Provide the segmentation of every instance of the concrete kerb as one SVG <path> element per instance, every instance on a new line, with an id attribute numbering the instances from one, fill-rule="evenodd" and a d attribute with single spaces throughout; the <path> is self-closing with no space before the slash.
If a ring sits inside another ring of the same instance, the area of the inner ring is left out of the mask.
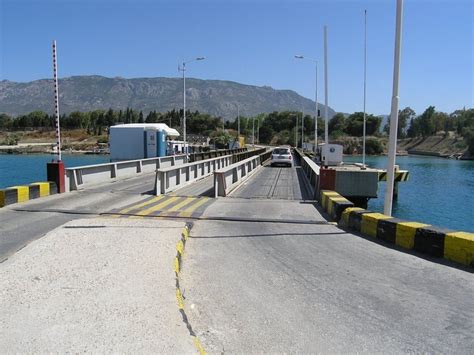
<path id="1" fill-rule="evenodd" d="M 28 201 L 34 199 L 51 195 L 58 193 L 57 192 L 56 182 L 36 182 L 28 185 L 16 186 L 10 187 L 0 190 L 0 207 L 3 207 L 9 205 Z"/>
<path id="2" fill-rule="evenodd" d="M 182 267 L 183 261 L 183 257 L 187 240 L 189 239 L 190 231 L 192 227 L 192 223 L 187 223 L 185 227 L 182 230 L 180 239 L 177 243 L 176 248 L 177 253 L 174 262 L 174 268 L 176 280 L 176 294 L 177 304 L 182 317 L 191 337 L 193 338 L 193 343 L 197 350 L 201 355 L 205 355 L 206 352 L 201 342 L 196 334 L 193 329 L 186 314 L 183 295 L 180 284 L 180 274 Z"/>
<path id="3" fill-rule="evenodd" d="M 341 227 L 361 234 L 367 237 L 377 239 L 387 243 L 396 245 L 402 248 L 416 251 L 429 256 L 443 258 L 470 267 L 474 267 L 474 233 L 445 229 L 427 224 L 403 220 L 382 214 L 355 207 L 351 202 L 341 196 L 336 191 L 322 190 L 320 202 L 323 208 Z"/>

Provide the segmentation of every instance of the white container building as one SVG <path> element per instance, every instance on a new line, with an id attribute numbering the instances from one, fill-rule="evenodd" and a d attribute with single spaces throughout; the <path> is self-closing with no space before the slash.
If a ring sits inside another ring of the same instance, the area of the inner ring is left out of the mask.
<path id="1" fill-rule="evenodd" d="M 173 138 L 179 136 L 179 132 L 163 123 L 138 123 L 134 124 L 122 124 L 109 127 L 109 134 L 110 156 L 111 161 L 131 160 L 157 157 L 167 155 L 167 137 Z"/>

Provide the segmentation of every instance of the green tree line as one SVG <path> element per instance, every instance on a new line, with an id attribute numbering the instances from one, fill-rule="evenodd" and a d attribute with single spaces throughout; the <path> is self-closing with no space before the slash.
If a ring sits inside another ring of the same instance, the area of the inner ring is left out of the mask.
<path id="1" fill-rule="evenodd" d="M 181 122 L 183 115 L 183 110 L 173 110 L 162 113 L 151 111 L 145 115 L 143 112 L 128 108 L 124 110 L 96 110 L 88 112 L 81 112 L 77 111 L 66 114 L 60 115 L 60 124 L 62 129 L 85 129 L 90 134 L 101 135 L 107 127 L 120 123 L 165 123 L 174 128 L 181 129 Z M 53 129 L 55 125 L 55 117 L 44 112 L 40 111 L 34 111 L 27 114 L 16 117 L 12 117 L 6 114 L 0 114 L 0 129 L 13 131 L 17 130 L 34 129 L 42 128 L 47 129 Z M 208 114 L 204 114 L 197 111 L 187 111 L 187 130 L 189 133 L 202 134 L 207 134 L 222 126 L 222 119 L 218 117 L 214 117 Z"/>

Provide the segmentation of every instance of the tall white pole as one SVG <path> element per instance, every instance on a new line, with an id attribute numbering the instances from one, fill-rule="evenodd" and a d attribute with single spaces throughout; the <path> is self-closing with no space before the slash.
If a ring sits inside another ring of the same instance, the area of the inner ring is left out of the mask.
<path id="1" fill-rule="evenodd" d="M 295 148 L 299 148 L 297 147 L 298 143 L 298 115 L 296 115 L 296 119 L 295 134 Z"/>
<path id="2" fill-rule="evenodd" d="M 255 147 L 255 116 L 252 120 L 252 143 L 254 149 Z"/>
<path id="3" fill-rule="evenodd" d="M 184 148 L 184 152 L 186 155 L 186 160 L 187 162 L 187 157 L 186 138 L 186 90 L 186 82 L 185 78 L 186 64 L 187 63 L 183 62 L 183 69 L 182 67 L 183 75 L 183 134 Z"/>
<path id="4" fill-rule="evenodd" d="M 318 133 L 317 135 L 318 121 L 318 65 L 316 61 L 315 71 L 316 75 L 315 84 L 315 111 L 316 109 L 315 118 L 315 144 L 314 151 L 316 154 L 317 150 L 317 139 Z"/>
<path id="5" fill-rule="evenodd" d="M 385 193 L 384 210 L 384 214 L 390 216 L 392 215 L 392 205 L 394 181 L 394 174 L 396 154 L 397 135 L 398 125 L 399 90 L 399 71 L 400 67 L 401 45 L 402 20 L 403 12 L 403 0 L 397 0 L 396 27 L 394 59 L 393 88 L 391 107 L 390 126 L 389 141 L 388 162 L 387 171 L 387 181 Z"/>
<path id="6" fill-rule="evenodd" d="M 303 150 L 304 136 L 304 109 L 302 109 L 302 115 L 301 130 L 302 134 L 301 132 L 301 147 Z"/>
<path id="7" fill-rule="evenodd" d="M 365 10 L 364 15 L 365 13 L 364 22 L 364 78 L 363 111 L 363 159 L 362 164 L 365 165 L 366 149 L 366 78 L 367 56 L 367 10 Z"/>
<path id="8" fill-rule="evenodd" d="M 54 83 L 55 97 L 55 101 L 56 131 L 56 137 L 57 157 L 57 161 L 61 161 L 61 146 L 60 131 L 59 100 L 59 89 L 58 84 L 57 65 L 57 61 L 56 42 L 54 39 L 52 43 L 53 55 L 53 67 Z"/>
<path id="9" fill-rule="evenodd" d="M 257 119 L 257 144 L 259 144 L 259 119 Z"/>
<path id="10" fill-rule="evenodd" d="M 325 144 L 328 144 L 328 120 L 329 122 L 328 113 L 328 68 L 327 47 L 327 26 L 324 26 L 324 61 L 325 83 Z"/>
<path id="11" fill-rule="evenodd" d="M 237 116 L 238 120 L 238 137 L 240 137 L 240 116 L 239 107 L 237 104 L 237 114 L 238 118 Z"/>

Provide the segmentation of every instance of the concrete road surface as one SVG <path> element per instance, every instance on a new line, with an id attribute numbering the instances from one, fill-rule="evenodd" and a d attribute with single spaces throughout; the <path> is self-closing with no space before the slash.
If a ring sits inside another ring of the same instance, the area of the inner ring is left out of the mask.
<path id="1" fill-rule="evenodd" d="M 334 225 L 323 223 L 324 219 L 311 201 L 298 200 L 298 191 L 306 191 L 304 186 L 285 186 L 277 170 L 262 170 L 247 182 L 249 188 L 234 192 L 244 198 L 219 199 L 204 212 L 205 217 L 228 217 L 226 221 L 204 220 L 195 223 L 186 252 L 182 283 L 190 322 L 208 352 L 251 353 L 299 353 L 383 352 L 396 353 L 417 352 L 469 354 L 474 348 L 474 277 L 471 273 L 403 252 L 345 232 Z M 301 179 L 285 179 L 289 182 L 304 183 Z M 298 174 L 287 169 L 286 177 Z M 265 191 L 255 190 L 258 185 L 267 187 Z M 307 223 L 291 223 L 301 218 Z M 271 191 L 279 191 L 277 200 Z"/>
<path id="2" fill-rule="evenodd" d="M 154 185 L 154 173 L 143 176 L 106 184 L 85 190 L 41 198 L 24 203 L 7 206 L 0 209 L 0 262 L 4 260 L 32 241 L 43 236 L 49 231 L 69 221 L 86 216 L 93 216 L 117 208 L 140 201 L 150 196 Z"/>
<path id="3" fill-rule="evenodd" d="M 173 263 L 176 252 L 175 246 L 179 238 L 184 222 L 103 218 L 91 218 L 71 222 L 55 230 L 21 250 L 0 265 L 0 353 L 195 353 L 193 342 L 179 312 L 175 292 L 175 277 Z"/>

